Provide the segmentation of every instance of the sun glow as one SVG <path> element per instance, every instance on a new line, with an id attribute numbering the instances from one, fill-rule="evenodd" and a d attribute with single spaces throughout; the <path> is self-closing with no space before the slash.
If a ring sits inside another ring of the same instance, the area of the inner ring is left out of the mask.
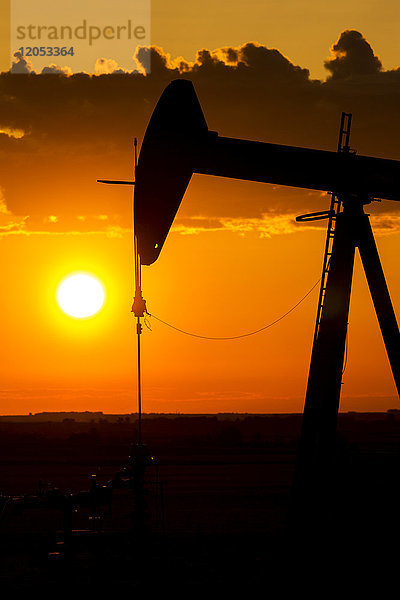
<path id="1" fill-rule="evenodd" d="M 61 282 L 57 290 L 57 300 L 59 305 L 63 312 L 70 316 L 78 319 L 82 319 L 90 317 L 98 313 L 104 304 L 105 294 L 103 287 L 99 280 L 93 275 L 85 273 L 76 273 L 68 276 Z"/>

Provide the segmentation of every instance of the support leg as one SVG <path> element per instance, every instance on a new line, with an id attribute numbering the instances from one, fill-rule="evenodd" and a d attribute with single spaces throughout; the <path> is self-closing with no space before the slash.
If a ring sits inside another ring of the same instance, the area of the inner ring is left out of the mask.
<path id="1" fill-rule="evenodd" d="M 364 214 L 360 222 L 358 243 L 359 251 L 376 312 L 389 360 L 395 382 L 400 397 L 400 334 L 399 329 L 378 252 L 368 216 Z"/>
<path id="2" fill-rule="evenodd" d="M 337 418 L 341 387 L 344 356 L 355 251 L 354 228 L 354 216 L 345 212 L 337 216 L 335 237 L 324 302 L 318 334 L 313 346 L 305 404 L 298 459 L 295 475 L 291 515 L 292 524 L 296 526 L 300 525 L 303 530 L 318 527 L 327 521 L 331 496 L 332 467 L 334 455 Z"/>

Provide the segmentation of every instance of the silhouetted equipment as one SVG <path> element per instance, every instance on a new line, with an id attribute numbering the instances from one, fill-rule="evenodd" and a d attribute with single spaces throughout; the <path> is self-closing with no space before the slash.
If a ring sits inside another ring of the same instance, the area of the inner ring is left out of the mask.
<path id="1" fill-rule="evenodd" d="M 322 278 L 295 482 L 295 511 L 306 528 L 309 521 L 326 517 L 331 485 L 331 467 L 334 456 L 336 426 L 342 377 L 355 248 L 359 249 L 396 385 L 400 395 L 400 334 L 368 217 L 362 207 L 376 199 L 400 200 L 400 162 L 391 160 L 356 155 L 349 147 L 351 115 L 343 112 L 337 152 L 332 152 L 222 137 L 215 132 L 209 131 L 192 83 L 187 80 L 175 80 L 166 87 L 151 117 L 143 142 L 136 171 L 135 186 L 135 230 L 141 263 L 149 266 L 157 259 L 193 173 L 235 178 L 330 192 L 333 199 L 329 210 L 298 217 L 302 221 L 329 218 Z"/>
<path id="2" fill-rule="evenodd" d="M 135 191 L 135 223 L 139 252 L 142 264 L 150 265 L 157 259 L 193 173 L 206 174 L 317 190 L 355 195 L 367 201 L 377 198 L 400 200 L 400 162 L 345 153 L 340 153 L 221 137 L 215 132 L 209 131 L 192 83 L 187 80 L 174 80 L 165 89 L 151 117 L 142 145 L 138 161 Z"/>
<path id="3" fill-rule="evenodd" d="M 136 232 L 134 227 L 133 237 L 134 235 L 134 273 L 135 293 L 131 311 L 135 315 L 137 322 L 136 326 L 137 340 L 137 355 L 138 409 L 138 445 L 142 445 L 142 420 L 141 367 L 141 351 L 140 338 L 143 328 L 140 320 L 147 312 L 146 303 L 142 295 L 141 284 L 141 260 L 138 252 Z M 96 182 L 113 185 L 126 185 L 135 186 L 135 180 L 108 180 L 100 179 Z M 136 180 L 137 160 L 137 139 L 135 136 L 134 141 L 134 172 Z"/>
<path id="4" fill-rule="evenodd" d="M 136 184 L 135 183 L 134 181 L 124 180 L 100 180 L 100 179 L 96 181 L 99 183 L 101 183 L 113 185 L 128 185 L 132 186 Z"/>
<path id="5" fill-rule="evenodd" d="M 12 496 L 1 495 L 1 520 L 8 520 L 15 515 L 20 532 L 22 511 L 27 510 L 27 515 L 23 519 L 28 527 L 37 532 L 43 518 L 48 519 L 46 526 L 46 543 L 52 544 L 46 558 L 51 561 L 79 561 L 83 546 L 87 552 L 96 554 L 96 549 L 101 541 L 100 536 L 104 538 L 103 543 L 109 541 L 109 534 L 121 536 L 121 526 L 127 531 L 129 538 L 133 534 L 137 551 L 142 551 L 139 543 L 151 530 L 161 534 L 165 533 L 163 488 L 166 482 L 159 479 L 158 460 L 150 454 L 146 446 L 136 444 L 132 446 L 128 461 L 115 475 L 110 481 L 98 482 L 96 475 L 91 475 L 89 488 L 78 492 L 69 491 L 65 493 L 49 484 L 45 488 L 40 480 L 37 493 Z M 49 525 L 53 520 L 59 528 L 50 536 Z M 41 517 L 32 519 L 32 512 L 35 508 Z M 150 479 L 147 472 L 152 469 L 154 476 Z M 94 541 L 88 546 L 90 539 Z"/>
<path id="6" fill-rule="evenodd" d="M 134 281 L 135 293 L 131 311 L 136 318 L 137 350 L 137 391 L 138 413 L 138 443 L 133 444 L 127 465 L 123 469 L 125 476 L 128 476 L 130 484 L 134 491 L 134 524 L 136 535 L 142 537 L 146 532 L 148 519 L 146 497 L 147 492 L 145 476 L 148 466 L 156 464 L 156 459 L 150 455 L 146 445 L 142 441 L 142 398 L 141 365 L 141 336 L 143 329 L 141 320 L 147 312 L 146 303 L 143 297 L 141 287 L 141 262 L 138 250 L 136 233 L 134 226 L 133 237 L 134 271 Z M 134 168 L 135 180 L 96 180 L 100 183 L 116 185 L 135 185 L 137 166 L 137 138 L 134 138 Z M 162 487 L 160 489 L 162 495 Z"/>

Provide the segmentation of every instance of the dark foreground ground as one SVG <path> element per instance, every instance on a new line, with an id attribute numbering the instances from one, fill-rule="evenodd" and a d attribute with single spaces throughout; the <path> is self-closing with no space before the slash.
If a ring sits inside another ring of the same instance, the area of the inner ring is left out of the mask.
<path id="1" fill-rule="evenodd" d="M 291 485 L 301 421 L 300 415 L 220 416 L 184 416 L 144 417 L 144 440 L 160 464 L 147 470 L 148 490 L 149 532 L 140 539 L 134 530 L 132 515 L 133 497 L 129 489 L 114 492 L 112 506 L 78 508 L 73 516 L 74 532 L 69 556 L 57 559 L 57 540 L 61 540 L 64 524 L 62 511 L 52 502 L 35 503 L 29 496 L 37 496 L 39 490 L 42 497 L 90 489 L 90 475 L 95 474 L 99 485 L 111 479 L 125 462 L 137 433 L 135 419 L 98 416 L 81 421 L 79 416 L 47 421 L 36 418 L 21 420 L 0 420 L 0 490 L 3 494 L 0 518 L 0 583 L 2 589 L 94 592 L 115 591 L 138 591 L 151 594 L 172 591 L 232 592 L 244 589 L 253 594 L 303 585 L 310 591 L 324 581 L 320 597 L 350 573 L 358 589 L 362 580 L 369 588 L 375 575 L 382 585 L 393 577 L 397 578 L 400 540 L 400 413 L 342 414 L 339 419 L 335 484 L 337 509 L 333 520 L 314 535 L 293 533 L 286 527 Z M 157 475 L 160 486 L 153 485 Z"/>

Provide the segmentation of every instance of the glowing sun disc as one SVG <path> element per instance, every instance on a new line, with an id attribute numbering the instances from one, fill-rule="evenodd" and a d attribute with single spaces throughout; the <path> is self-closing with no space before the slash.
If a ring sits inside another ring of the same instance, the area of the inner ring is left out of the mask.
<path id="1" fill-rule="evenodd" d="M 105 299 L 105 295 L 103 287 L 99 280 L 92 275 L 83 273 L 78 273 L 67 276 L 60 284 L 57 290 L 57 300 L 59 305 L 63 312 L 72 317 L 80 319 L 87 318 L 93 316 L 102 308 Z"/>

